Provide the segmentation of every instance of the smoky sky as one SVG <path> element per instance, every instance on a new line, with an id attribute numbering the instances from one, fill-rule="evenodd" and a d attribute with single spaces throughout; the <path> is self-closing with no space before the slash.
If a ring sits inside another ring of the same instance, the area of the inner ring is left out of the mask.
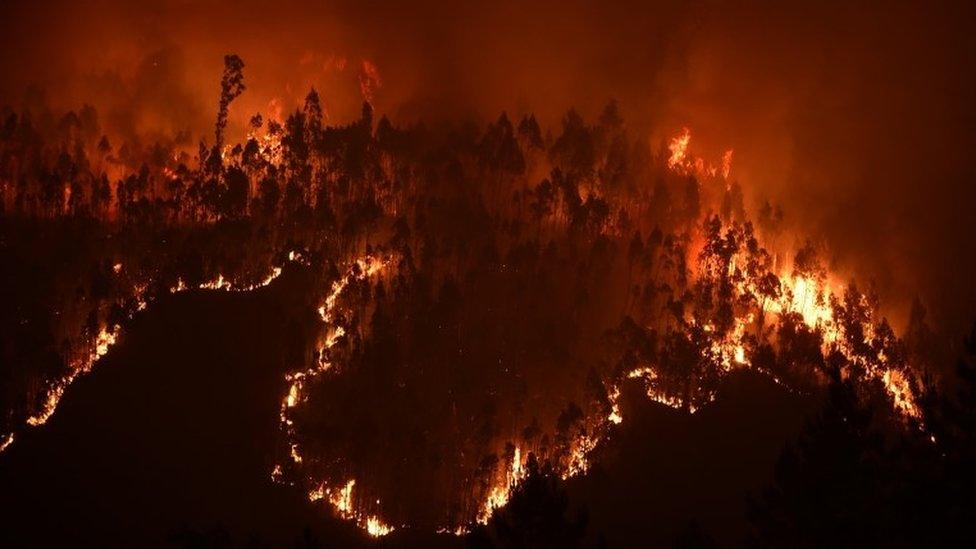
<path id="1" fill-rule="evenodd" d="M 341 122 L 357 116 L 361 99 L 358 80 L 363 60 L 376 65 L 382 82 L 373 99 L 378 111 L 398 121 L 496 117 L 502 110 L 516 116 L 532 111 L 556 132 L 563 112 L 573 106 L 592 119 L 610 99 L 618 100 L 629 130 L 656 144 L 685 125 L 693 129 L 693 148 L 707 158 L 735 148 L 734 175 L 743 182 L 749 202 L 768 198 L 783 205 L 791 230 L 826 242 L 837 270 L 865 285 L 873 281 L 897 321 L 917 295 L 938 320 L 957 332 L 976 315 L 976 240 L 972 226 L 976 181 L 972 158 L 976 120 L 976 27 L 971 7 L 937 3 L 766 3 L 709 1 L 687 2 L 292 2 L 100 2 L 83 3 L 5 1 L 0 19 L 0 102 L 20 106 L 29 86 L 44 91 L 44 102 L 64 108 L 95 104 L 105 126 L 123 132 L 165 135 L 185 130 L 203 135 L 214 116 L 222 54 L 233 52 L 245 59 L 248 90 L 232 108 L 232 126 L 274 101 L 285 111 L 296 108 L 310 86 L 319 90 L 331 122 Z"/>

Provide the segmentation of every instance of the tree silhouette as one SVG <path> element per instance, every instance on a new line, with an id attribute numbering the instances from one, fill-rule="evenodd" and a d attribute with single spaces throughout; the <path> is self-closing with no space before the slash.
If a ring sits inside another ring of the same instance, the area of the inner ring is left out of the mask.
<path id="1" fill-rule="evenodd" d="M 221 80 L 221 91 L 219 100 L 217 118 L 215 128 L 215 150 L 219 156 L 223 147 L 224 135 L 228 119 L 228 110 L 230 103 L 242 93 L 245 89 L 243 72 L 244 64 L 239 56 L 231 54 L 224 57 L 224 68 Z"/>

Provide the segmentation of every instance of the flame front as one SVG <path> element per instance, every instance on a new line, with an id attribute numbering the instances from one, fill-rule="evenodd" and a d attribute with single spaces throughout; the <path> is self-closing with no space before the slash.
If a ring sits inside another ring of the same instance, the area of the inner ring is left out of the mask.
<path id="1" fill-rule="evenodd" d="M 318 310 L 320 318 L 330 331 L 319 351 L 320 360 L 314 368 L 295 371 L 285 375 L 289 383 L 286 395 L 281 403 L 280 422 L 288 442 L 289 454 L 293 466 L 301 466 L 303 460 L 298 444 L 295 440 L 294 423 L 289 416 L 291 411 L 304 402 L 303 389 L 305 384 L 314 382 L 318 377 L 331 369 L 332 365 L 327 359 L 328 351 L 346 334 L 342 326 L 331 326 L 338 299 L 353 280 L 362 280 L 376 275 L 389 264 L 389 260 L 366 256 L 355 261 L 345 276 L 334 282 L 330 292 Z M 338 517 L 354 522 L 372 537 L 383 537 L 396 529 L 376 515 L 361 511 L 354 500 L 353 495 L 356 479 L 349 479 L 342 487 L 327 486 L 322 480 L 308 493 L 309 501 L 327 500 Z M 272 473 L 272 480 L 281 481 L 283 467 L 278 463 Z"/>

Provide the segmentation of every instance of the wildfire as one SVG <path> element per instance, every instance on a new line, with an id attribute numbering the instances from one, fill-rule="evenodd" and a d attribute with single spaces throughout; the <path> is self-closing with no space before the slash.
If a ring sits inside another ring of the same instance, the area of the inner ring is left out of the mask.
<path id="1" fill-rule="evenodd" d="M 323 305 L 319 307 L 318 312 L 323 322 L 330 325 L 330 331 L 319 353 L 320 359 L 316 367 L 309 369 L 292 372 L 286 375 L 286 380 L 290 382 L 287 393 L 282 402 L 280 414 L 281 423 L 285 425 L 286 431 L 290 433 L 292 422 L 288 417 L 288 410 L 295 407 L 303 401 L 302 391 L 305 382 L 329 370 L 332 365 L 326 358 L 328 350 L 336 344 L 345 334 L 345 329 L 341 326 L 331 326 L 333 310 L 339 297 L 348 285 L 353 281 L 372 276 L 385 267 L 388 262 L 372 257 L 367 256 L 356 260 L 353 266 L 345 276 L 333 283 L 330 293 L 325 299 Z M 301 463 L 301 458 L 296 446 L 292 445 L 292 458 L 294 462 Z M 289 258 L 297 259 L 298 255 L 290 254 Z"/>
<path id="2" fill-rule="evenodd" d="M 359 259 L 354 263 L 355 269 L 351 270 L 348 275 L 339 280 L 334 282 L 330 293 L 318 310 L 321 319 L 326 323 L 331 323 L 331 315 L 336 301 L 348 284 L 355 280 L 359 280 L 372 276 L 384 268 L 389 263 L 378 258 L 368 256 Z"/>
<path id="3" fill-rule="evenodd" d="M 121 325 L 115 325 L 110 329 L 103 327 L 96 336 L 87 354 L 70 362 L 68 374 L 53 382 L 48 389 L 40 410 L 27 418 L 26 425 L 33 427 L 45 424 L 55 412 L 59 403 L 65 392 L 80 376 L 90 372 L 98 361 L 109 352 L 110 348 L 116 343 L 121 333 Z M 202 283 L 197 287 L 201 289 L 247 292 L 270 285 L 282 272 L 282 267 L 273 267 L 267 276 L 257 282 L 249 284 L 236 284 L 224 278 L 222 274 L 213 280 Z M 136 284 L 132 291 L 136 311 L 142 311 L 147 308 L 149 302 L 145 295 L 148 289 L 148 284 Z M 189 288 L 180 277 L 176 285 L 170 288 L 171 294 L 183 291 Z M 11 433 L 0 447 L 0 453 L 13 443 L 15 436 Z M 288 254 L 288 261 L 303 261 L 302 255 L 298 252 L 293 251 Z M 117 262 L 112 265 L 112 271 L 117 275 L 122 274 L 124 264 Z"/>
<path id="4" fill-rule="evenodd" d="M 676 409 L 680 409 L 684 408 L 685 404 L 680 398 L 668 394 L 656 388 L 657 373 L 651 366 L 645 366 L 633 370 L 627 373 L 626 377 L 629 379 L 642 379 L 645 384 L 647 398 L 652 401 Z M 698 410 L 694 405 L 689 403 L 689 413 L 694 413 Z"/>
<path id="5" fill-rule="evenodd" d="M 328 350 L 344 336 L 346 330 L 341 326 L 331 326 L 337 301 L 344 290 L 354 281 L 374 276 L 389 264 L 389 260 L 366 256 L 356 260 L 345 276 L 334 282 L 330 292 L 318 310 L 323 323 L 329 324 L 330 331 L 321 350 L 319 364 L 309 369 L 292 372 L 286 375 L 286 379 L 289 383 L 287 393 L 281 404 L 280 419 L 283 430 L 289 441 L 289 452 L 293 464 L 300 465 L 303 461 L 298 445 L 294 441 L 293 421 L 288 417 L 289 411 L 304 402 L 303 389 L 304 385 L 331 368 L 331 363 L 326 359 Z M 393 531 L 394 527 L 387 524 L 376 515 L 363 513 L 354 505 L 353 494 L 356 479 L 350 479 L 340 488 L 327 487 L 323 481 L 307 494 L 311 501 L 326 499 L 340 518 L 354 522 L 371 536 L 380 537 Z M 281 479 L 281 466 L 276 464 L 271 477 L 276 481 Z"/>
<path id="6" fill-rule="evenodd" d="M 467 535 L 469 531 L 466 527 L 462 526 L 458 526 L 452 529 L 445 527 L 438 528 L 436 531 L 439 534 L 448 534 L 460 537 Z"/>
<path id="7" fill-rule="evenodd" d="M 731 173 L 733 154 L 734 150 L 728 150 L 723 154 L 721 174 L 724 179 L 728 179 Z"/>
<path id="8" fill-rule="evenodd" d="M 836 349 L 852 363 L 861 365 L 869 378 L 880 382 L 891 399 L 895 408 L 906 417 L 921 418 L 921 413 L 917 405 L 906 372 L 888 364 L 883 352 L 870 361 L 858 356 L 846 341 L 844 329 L 836 320 L 834 308 L 840 300 L 829 281 L 835 279 L 829 272 L 817 276 L 784 270 L 775 274 L 778 287 L 773 293 L 777 298 L 762 298 L 759 309 L 762 313 L 776 315 L 797 314 L 806 326 L 820 334 L 824 354 Z M 751 368 L 746 335 L 755 330 L 757 319 L 753 312 L 745 312 L 734 317 L 731 328 L 720 334 L 711 323 L 702 324 L 701 331 L 709 344 L 703 351 L 703 358 L 718 364 L 720 372 L 727 373 L 737 368 Z M 687 408 L 693 414 L 696 410 L 695 404 L 662 389 L 656 366 L 652 364 L 636 368 L 626 373 L 626 378 L 643 380 L 649 400 L 677 409 Z M 692 160 L 687 156 L 692 133 L 686 127 L 669 141 L 668 167 L 679 173 L 702 173 L 703 161 L 699 158 Z M 726 276 L 733 281 L 734 296 L 763 295 L 758 289 L 758 281 L 751 278 L 736 265 L 747 265 L 750 258 L 733 255 L 729 260 Z M 861 327 L 865 345 L 870 344 L 876 336 L 870 307 L 865 296 L 861 293 L 857 297 L 869 316 Z M 612 411 L 606 421 L 618 425 L 622 420 L 617 405 L 620 390 L 618 385 L 612 385 L 608 393 Z M 721 173 L 725 179 L 730 175 L 732 154 L 730 149 L 723 157 Z M 706 402 L 714 399 L 714 394 L 706 393 L 703 398 Z M 686 321 L 694 328 L 697 321 L 693 318 Z M 704 173 L 714 175 L 709 168 Z M 742 250 L 738 254 L 746 254 L 748 250 Z"/>
<path id="9" fill-rule="evenodd" d="M 574 441 L 570 450 L 568 462 L 565 472 L 561 475 L 564 480 L 587 472 L 590 466 L 589 459 L 590 452 L 595 449 L 600 440 L 585 434 L 580 434 Z"/>
<path id="10" fill-rule="evenodd" d="M 369 103 L 373 103 L 376 91 L 382 84 L 382 82 L 379 71 L 375 64 L 368 60 L 363 59 L 361 65 L 361 70 L 359 74 L 360 88 L 363 99 Z"/>
<path id="11" fill-rule="evenodd" d="M 689 152 L 692 135 L 689 128 L 683 127 L 680 133 L 671 139 L 668 144 L 669 156 L 667 162 L 668 167 L 672 170 L 685 175 L 692 174 L 702 177 L 709 177 L 714 178 L 719 176 L 723 179 L 728 180 L 731 174 L 733 154 L 733 150 L 726 150 L 723 154 L 720 166 L 713 165 L 701 157 L 692 157 Z"/>
<path id="12" fill-rule="evenodd" d="M 895 368 L 880 352 L 876 359 L 857 355 L 844 340 L 845 328 L 836 318 L 837 287 L 833 277 L 772 269 L 776 292 L 741 306 L 745 296 L 760 296 L 759 280 L 743 270 L 750 260 L 744 248 L 716 266 L 702 265 L 690 277 L 724 276 L 730 282 L 736 308 L 724 322 L 684 311 L 675 314 L 673 322 L 693 342 L 700 361 L 714 367 L 719 377 L 739 369 L 753 367 L 757 338 L 762 338 L 765 319 L 801 318 L 804 325 L 820 335 L 824 351 L 837 350 L 852 362 L 864 367 L 869 378 L 882 384 L 898 410 L 906 416 L 921 416 L 913 396 L 910 372 Z M 330 351 L 348 335 L 339 306 L 341 295 L 352 284 L 378 275 L 389 265 L 391 259 L 368 255 L 354 260 L 345 275 L 334 281 L 316 311 L 324 325 L 318 349 L 318 360 L 310 367 L 286 373 L 286 390 L 280 401 L 280 419 L 290 464 L 275 464 L 270 477 L 281 483 L 286 473 L 315 462 L 314 456 L 303 456 L 296 435 L 293 417 L 295 409 L 308 401 L 307 389 L 321 376 L 335 367 Z M 623 373 L 622 379 L 605 380 L 608 409 L 602 401 L 598 413 L 585 418 L 585 425 L 565 444 L 543 456 L 557 464 L 559 476 L 565 479 L 587 472 L 592 451 L 624 420 L 620 405 L 621 385 L 626 378 L 643 381 L 648 400 L 692 413 L 716 397 L 709 389 L 695 386 L 678 394 L 657 364 L 644 364 Z M 395 529 L 374 513 L 373 503 L 363 496 L 365 482 L 356 490 L 357 481 L 343 472 L 333 485 L 306 477 L 307 499 L 326 502 L 338 517 L 353 522 L 373 537 L 384 536 Z M 479 484 L 478 500 L 468 507 L 477 522 L 485 524 L 496 510 L 509 502 L 516 487 L 526 478 L 527 451 L 540 449 L 512 444 L 513 454 L 495 464 L 486 487 Z M 729 190 L 734 151 L 726 150 L 717 166 L 691 154 L 692 132 L 686 127 L 668 142 L 667 167 L 677 174 L 724 179 Z M 102 327 L 85 358 L 71 363 L 71 373 L 50 386 L 42 411 L 27 420 L 30 425 L 42 425 L 53 413 L 65 389 L 79 376 L 87 372 L 116 343 L 120 329 L 117 325 L 110 330 Z M 211 279 L 191 287 L 181 278 L 169 289 L 172 294 L 194 288 L 207 290 L 245 292 L 268 286 L 282 274 L 282 267 L 272 267 L 267 275 L 256 282 L 244 283 L 238 278 L 221 272 Z M 256 129 L 247 137 L 256 141 L 262 154 L 273 163 L 281 161 L 281 133 L 268 129 L 258 132 L 259 121 L 254 123 Z M 362 98 L 371 102 L 381 83 L 379 72 L 372 63 L 363 59 L 359 76 Z M 598 182 L 585 182 L 582 193 L 604 199 Z M 148 283 L 134 288 L 139 311 L 148 303 L 143 297 Z M 865 344 L 876 337 L 870 319 L 863 328 Z M 440 529 L 460 536 L 468 531 L 464 526 Z M 70 187 L 64 186 L 64 208 L 66 212 L 71 198 Z M 0 445 L 1 452 L 12 444 L 15 435 L 9 434 Z M 126 276 L 121 262 L 111 266 L 116 275 Z M 289 252 L 288 261 L 301 261 L 301 253 Z M 221 153 L 229 157 L 233 148 L 228 144 Z"/>
<path id="13" fill-rule="evenodd" d="M 280 102 L 277 98 L 268 103 L 268 124 L 263 124 L 263 127 L 253 127 L 246 135 L 246 141 L 254 140 L 257 144 L 260 153 L 271 165 L 278 166 L 283 162 L 282 132 L 280 124 L 282 120 L 282 107 Z"/>
<path id="14" fill-rule="evenodd" d="M 668 147 L 670 152 L 670 156 L 668 160 L 668 166 L 673 169 L 676 169 L 684 164 L 687 150 L 691 140 L 691 133 L 689 128 L 684 127 L 679 135 L 671 139 Z"/>
<path id="15" fill-rule="evenodd" d="M 892 397 L 897 408 L 903 413 L 909 416 L 916 417 L 920 417 L 921 414 L 914 400 L 913 394 L 904 373 L 896 370 L 886 369 L 881 375 L 884 385 L 886 389 Z"/>
<path id="16" fill-rule="evenodd" d="M 29 426 L 38 426 L 47 422 L 55 411 L 65 391 L 78 377 L 91 371 L 96 362 L 107 354 L 110 347 L 116 343 L 120 330 L 120 326 L 116 325 L 110 330 L 102 328 L 96 338 L 88 355 L 72 363 L 70 372 L 61 379 L 53 383 L 47 393 L 44 404 L 39 412 L 26 419 Z M 12 435 L 4 448 L 13 440 Z"/>
<path id="17" fill-rule="evenodd" d="M 830 286 L 826 283 L 820 284 L 815 280 L 809 277 L 795 276 L 791 278 L 783 278 L 787 293 L 791 298 L 785 308 L 782 303 L 773 301 L 769 303 L 769 311 L 780 313 L 784 311 L 799 313 L 807 325 L 811 327 L 823 326 L 830 322 L 833 314 L 829 304 L 829 299 L 831 295 Z"/>
<path id="18" fill-rule="evenodd" d="M 337 515 L 343 519 L 353 521 L 372 537 L 382 537 L 392 532 L 395 528 L 387 524 L 375 515 L 365 515 L 356 511 L 353 502 L 353 489 L 356 483 L 355 479 L 350 479 L 342 488 L 336 489 L 326 488 L 323 484 L 308 492 L 308 499 L 313 502 L 321 500 L 327 500 Z"/>
<path id="19" fill-rule="evenodd" d="M 611 404 L 611 412 L 607 418 L 611 423 L 619 425 L 623 422 L 623 418 L 620 412 L 618 400 L 620 395 L 620 388 L 615 386 L 611 388 L 608 398 Z"/>
<path id="20" fill-rule="evenodd" d="M 502 507 L 507 504 L 515 487 L 525 478 L 526 473 L 520 448 L 516 446 L 514 452 L 509 468 L 498 482 L 492 486 L 480 511 L 477 517 L 477 521 L 482 524 L 486 524 L 491 517 L 495 509 Z"/>
<path id="21" fill-rule="evenodd" d="M 250 292 L 268 286 L 282 274 L 282 267 L 273 267 L 266 277 L 252 284 L 236 284 L 225 278 L 223 274 L 219 274 L 216 278 L 199 284 L 196 288 L 207 290 L 219 290 L 233 292 Z M 170 293 L 178 293 L 190 289 L 181 278 L 178 278 L 176 285 L 170 288 Z"/>
<path id="22" fill-rule="evenodd" d="M 5 436 L 3 441 L 0 445 L 0 452 L 2 452 L 8 448 L 14 441 L 15 437 L 13 433 L 9 433 L 9 434 Z"/>

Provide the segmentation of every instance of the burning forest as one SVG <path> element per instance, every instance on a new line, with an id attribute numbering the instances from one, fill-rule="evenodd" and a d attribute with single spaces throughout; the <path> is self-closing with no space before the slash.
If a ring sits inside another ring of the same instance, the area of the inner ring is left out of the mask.
<path id="1" fill-rule="evenodd" d="M 595 492 L 627 464 L 629 439 L 642 439 L 647 413 L 689 426 L 716 422 L 731 386 L 756 386 L 807 411 L 774 443 L 776 466 L 761 471 L 743 501 L 743 524 L 714 533 L 723 544 L 796 545 L 955 542 L 973 538 L 974 377 L 973 334 L 960 349 L 957 334 L 938 334 L 918 297 L 907 315 L 886 305 L 872 279 L 837 260 L 832 239 L 803 229 L 791 207 L 763 197 L 737 166 L 750 160 L 735 144 L 699 144 L 698 128 L 681 123 L 654 131 L 625 120 L 625 105 L 612 100 L 590 115 L 570 108 L 553 122 L 529 112 L 497 112 L 487 121 L 402 119 L 373 108 L 390 80 L 374 60 L 307 54 L 302 61 L 343 76 L 358 93 L 359 114 L 337 123 L 327 89 L 303 88 L 293 109 L 247 97 L 256 80 L 245 56 L 226 54 L 221 74 L 210 74 L 212 128 L 198 139 L 119 133 L 94 105 L 63 109 L 41 101 L 0 111 L 0 239 L 4 292 L 0 337 L 0 470 L 13 488 L 3 503 L 12 510 L 31 486 L 18 478 L 42 447 L 52 465 L 75 459 L 59 440 L 83 441 L 110 428 L 86 418 L 86 406 L 107 407 L 102 419 L 138 413 L 97 395 L 136 374 L 135 352 L 157 352 L 144 342 L 156 317 L 173 316 L 173 326 L 194 322 L 189 311 L 215 299 L 267 302 L 278 326 L 267 363 L 225 374 L 186 370 L 167 397 L 194 417 L 180 432 L 231 413 L 263 430 L 253 438 L 254 465 L 247 481 L 270 495 L 282 519 L 262 535 L 342 545 L 382 540 L 396 545 L 561 546 L 638 543 L 614 529 Z M 128 525 L 123 530 L 153 544 L 222 545 L 232 533 L 200 533 L 196 522 L 174 537 Z M 215 404 L 242 390 L 252 404 L 221 410 L 181 399 L 179 389 L 202 382 Z M 6 513 L 11 546 L 31 545 L 33 523 L 22 510 Z M 204 326 L 202 341 L 260 321 L 214 310 L 227 321 Z M 709 545 L 713 536 L 695 520 L 677 527 L 677 544 Z M 50 538 L 105 541 L 103 530 L 74 526 Z M 174 464 L 201 459 L 205 446 L 179 454 Z M 645 443 L 666 449 L 676 441 L 648 437 Z M 839 512 L 835 498 L 854 506 Z M 211 457 L 223 464 L 244 457 Z"/>

